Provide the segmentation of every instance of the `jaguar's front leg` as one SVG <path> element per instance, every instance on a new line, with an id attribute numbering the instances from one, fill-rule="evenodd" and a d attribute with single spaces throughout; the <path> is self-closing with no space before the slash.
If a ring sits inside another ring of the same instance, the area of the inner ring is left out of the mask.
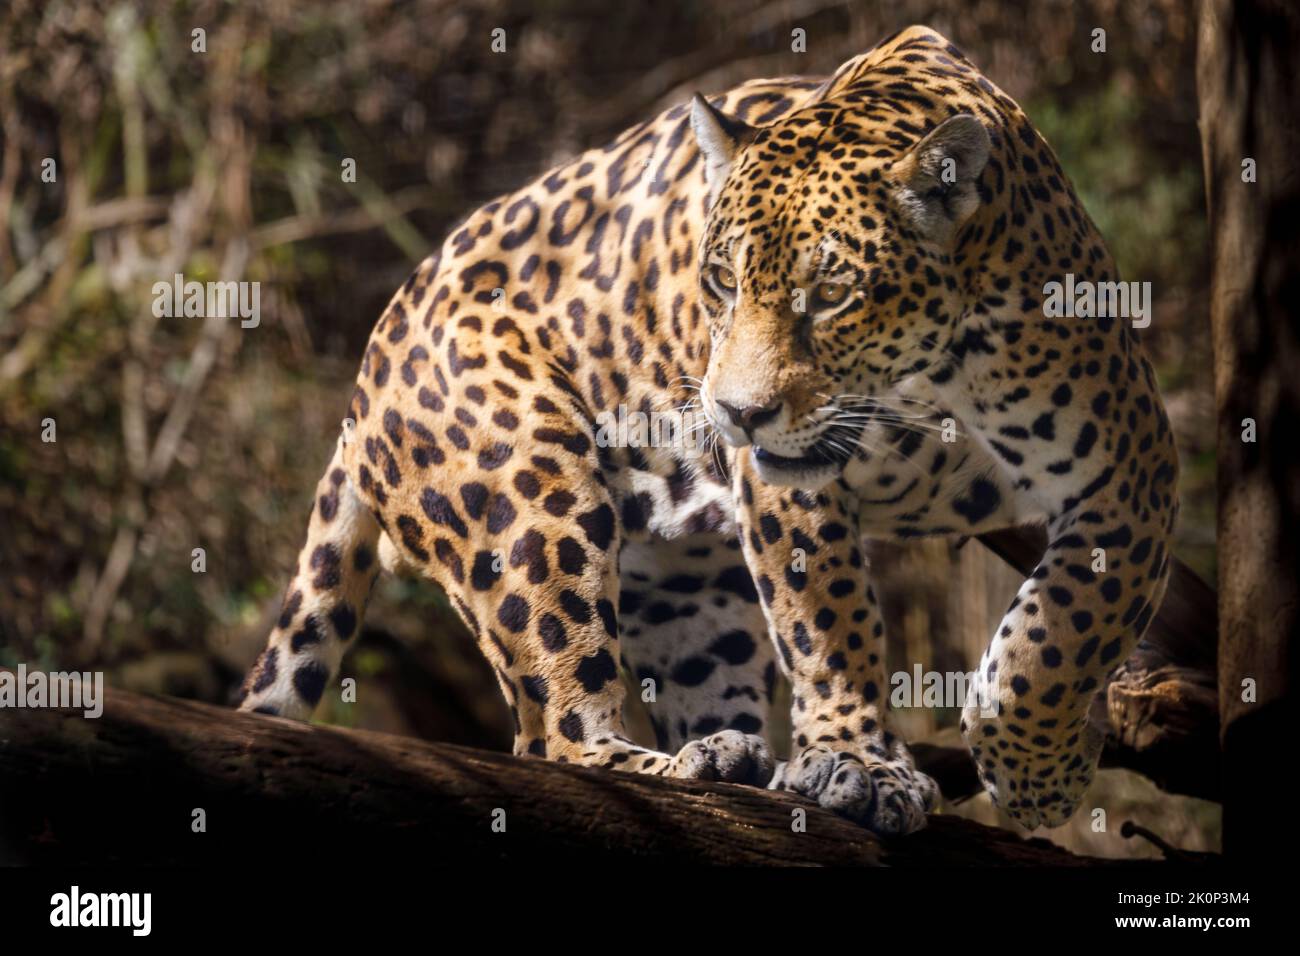
<path id="1" fill-rule="evenodd" d="M 1169 575 L 1170 557 L 1167 546 L 1177 509 L 1157 485 L 1144 498 L 1106 499 L 1099 495 L 1055 518 L 1049 526 L 1050 545 L 1036 569 L 1020 589 L 980 662 L 981 694 L 967 699 L 960 727 L 977 763 L 982 782 L 996 803 L 1027 828 L 1061 825 L 1072 816 L 1093 779 L 1104 735 L 1089 723 L 1089 711 L 1110 670 L 1128 657 L 1160 606 Z"/>
<path id="2" fill-rule="evenodd" d="M 793 755 L 773 779 L 773 788 L 795 790 L 883 835 L 905 833 L 922 828 L 938 794 L 931 778 L 917 770 L 903 739 L 890 729 L 883 623 L 859 540 L 855 507 L 830 490 L 816 495 L 765 485 L 749 472 L 748 455 L 738 456 L 736 482 L 744 552 L 760 594 L 762 606 L 783 667 L 793 684 Z"/>

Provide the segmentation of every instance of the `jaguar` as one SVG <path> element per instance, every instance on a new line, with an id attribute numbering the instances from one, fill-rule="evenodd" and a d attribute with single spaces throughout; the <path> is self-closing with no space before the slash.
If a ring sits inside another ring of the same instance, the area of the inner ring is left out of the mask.
<path id="1" fill-rule="evenodd" d="M 983 693 L 967 699 L 960 726 L 991 798 L 1024 827 L 1061 825 L 1076 810 L 1094 774 L 1102 739 L 1087 715 L 1107 673 L 1130 653 L 1159 607 L 1169 574 L 1178 467 L 1170 425 L 1132 323 L 1111 310 L 1063 317 L 1043 309 L 1048 283 L 1118 281 L 1115 263 L 1050 147 L 1018 106 L 936 31 L 911 26 L 825 76 L 755 80 L 708 99 L 698 94 L 473 212 L 398 290 L 372 330 L 335 452 L 317 488 L 306 541 L 267 646 L 245 679 L 241 709 L 305 720 L 333 683 L 380 570 L 414 572 L 441 585 L 493 668 L 514 721 L 514 753 L 638 773 L 789 788 L 884 835 L 918 830 L 939 797 L 934 781 L 918 769 L 889 711 L 885 631 L 863 540 L 972 535 L 1029 523 L 1047 528 L 1047 550 L 1011 601 L 977 667 Z M 791 682 L 790 760 L 777 763 L 766 739 L 777 681 Z M 681 426 L 649 442 L 605 426 L 611 416 L 669 416 Z M 628 683 L 647 700 L 656 742 L 631 739 L 623 715 Z"/>

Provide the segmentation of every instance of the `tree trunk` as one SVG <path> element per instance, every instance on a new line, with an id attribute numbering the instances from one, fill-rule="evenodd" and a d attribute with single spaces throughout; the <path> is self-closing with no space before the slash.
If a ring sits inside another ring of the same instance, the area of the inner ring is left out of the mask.
<path id="1" fill-rule="evenodd" d="M 1293 695 L 1296 684 L 1297 595 L 1300 590 L 1300 448 L 1295 439 L 1300 412 L 1300 320 L 1295 311 L 1300 244 L 1300 129 L 1295 121 L 1300 92 L 1296 63 L 1300 52 L 1300 13 L 1292 0 L 1203 0 L 1200 11 L 1197 70 L 1203 155 L 1212 250 L 1211 316 L 1218 429 L 1219 698 L 1224 766 L 1224 848 L 1238 859 L 1258 853 L 1286 855 L 1278 840 L 1278 803 L 1292 772 L 1278 748 L 1289 748 L 1298 724 Z"/>

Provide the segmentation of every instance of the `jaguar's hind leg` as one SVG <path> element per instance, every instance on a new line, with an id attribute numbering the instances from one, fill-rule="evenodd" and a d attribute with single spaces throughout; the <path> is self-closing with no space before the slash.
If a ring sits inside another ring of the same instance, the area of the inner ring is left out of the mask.
<path id="1" fill-rule="evenodd" d="M 298 559 L 295 577 L 286 591 L 281 613 L 263 652 L 246 677 L 242 690 L 240 709 L 301 719 L 308 719 L 335 676 L 346 647 L 358 631 L 370 591 L 378 571 L 377 544 L 381 531 L 373 515 L 356 495 L 344 465 L 344 445 L 341 437 L 333 457 L 318 485 L 306 539 Z"/>
<path id="2" fill-rule="evenodd" d="M 622 552 L 620 608 L 623 656 L 654 729 L 660 749 L 675 753 L 692 741 L 702 741 L 702 759 L 727 759 L 731 752 L 724 741 L 746 735 L 765 737 L 777 668 L 756 592 L 736 539 L 713 534 L 698 534 L 667 540 L 659 538 L 627 544 Z M 752 774 L 744 775 L 761 786 L 772 777 L 770 753 L 748 746 L 734 752 L 735 759 L 756 761 Z"/>

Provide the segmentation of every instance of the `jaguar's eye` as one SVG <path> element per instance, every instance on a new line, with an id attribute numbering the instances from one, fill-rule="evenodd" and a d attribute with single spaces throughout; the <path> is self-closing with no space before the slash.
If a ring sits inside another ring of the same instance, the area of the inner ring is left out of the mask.
<path id="1" fill-rule="evenodd" d="M 846 283 L 822 282 L 817 285 L 814 290 L 814 301 L 817 306 L 823 308 L 836 306 L 844 302 L 849 292 L 849 287 Z"/>
<path id="2" fill-rule="evenodd" d="M 727 267 L 722 265 L 712 265 L 712 274 L 715 282 L 722 288 L 729 291 L 734 291 L 736 287 L 737 283 L 736 277 L 733 271 Z"/>

